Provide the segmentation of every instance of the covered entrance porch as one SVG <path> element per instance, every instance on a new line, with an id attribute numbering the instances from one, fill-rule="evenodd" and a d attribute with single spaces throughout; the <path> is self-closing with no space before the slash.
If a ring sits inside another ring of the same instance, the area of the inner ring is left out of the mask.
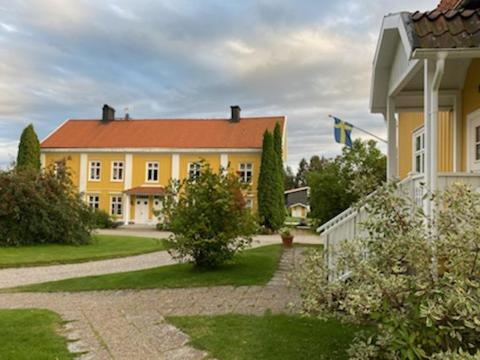
<path id="1" fill-rule="evenodd" d="M 148 225 L 156 225 L 158 222 L 158 218 L 154 213 L 162 210 L 162 202 L 165 191 L 163 187 L 159 186 L 141 186 L 133 188 L 124 191 L 124 199 L 125 203 L 124 222 L 125 224 Z"/>

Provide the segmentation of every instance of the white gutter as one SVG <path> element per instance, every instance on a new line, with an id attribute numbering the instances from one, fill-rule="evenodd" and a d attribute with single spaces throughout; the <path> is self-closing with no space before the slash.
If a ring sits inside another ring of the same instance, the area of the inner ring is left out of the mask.
<path id="1" fill-rule="evenodd" d="M 446 58 L 476 58 L 480 57 L 480 48 L 430 48 L 426 49 L 420 48 L 415 50 L 414 50 L 411 56 L 411 59 L 431 59 L 436 60 L 439 58 L 439 54 L 444 54 Z"/>

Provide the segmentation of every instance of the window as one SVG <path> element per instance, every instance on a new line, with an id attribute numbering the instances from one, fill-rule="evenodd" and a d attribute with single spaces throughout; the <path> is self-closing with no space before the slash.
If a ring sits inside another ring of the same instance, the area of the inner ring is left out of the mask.
<path id="1" fill-rule="evenodd" d="M 253 165 L 250 163 L 241 163 L 239 166 L 239 173 L 240 181 L 244 183 L 251 183 L 252 181 L 253 169 Z"/>
<path id="2" fill-rule="evenodd" d="M 420 128 L 422 129 L 416 130 L 413 134 L 413 168 L 414 172 L 419 173 L 424 173 L 425 163 L 425 137 L 424 128 Z"/>
<path id="3" fill-rule="evenodd" d="M 91 209 L 99 209 L 99 196 L 97 195 L 89 195 L 88 198 L 88 204 Z"/>
<path id="4" fill-rule="evenodd" d="M 192 163 L 189 163 L 188 170 L 188 174 L 190 179 L 194 179 L 198 177 L 200 175 L 201 169 L 201 164 L 196 162 Z"/>
<path id="5" fill-rule="evenodd" d="M 146 173 L 146 181 L 149 182 L 158 182 L 159 178 L 159 163 L 157 162 L 147 162 Z"/>
<path id="6" fill-rule="evenodd" d="M 476 126 L 475 129 L 475 161 L 479 161 L 480 159 L 480 126 Z"/>
<path id="7" fill-rule="evenodd" d="M 100 181 L 101 177 L 101 163 L 98 161 L 92 161 L 90 162 L 89 175 L 89 180 L 94 181 Z"/>
<path id="8" fill-rule="evenodd" d="M 124 162 L 122 161 L 113 161 L 112 164 L 112 171 L 111 180 L 114 181 L 121 181 L 123 180 L 124 168 Z"/>
<path id="9" fill-rule="evenodd" d="M 61 161 L 55 161 L 53 165 L 53 173 L 56 178 L 59 178 L 65 175 L 65 161 L 63 160 L 59 160 Z"/>
<path id="10" fill-rule="evenodd" d="M 117 215 L 121 216 L 122 214 L 122 197 L 121 195 L 111 196 L 111 215 Z"/>

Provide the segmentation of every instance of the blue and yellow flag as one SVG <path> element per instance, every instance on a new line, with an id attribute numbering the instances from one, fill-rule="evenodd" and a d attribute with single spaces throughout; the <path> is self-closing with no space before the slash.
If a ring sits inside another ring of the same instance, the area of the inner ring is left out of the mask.
<path id="1" fill-rule="evenodd" d="M 333 117 L 335 122 L 334 130 L 334 134 L 336 142 L 343 144 L 349 147 L 352 147 L 351 133 L 354 126 L 350 124 L 335 117 Z"/>

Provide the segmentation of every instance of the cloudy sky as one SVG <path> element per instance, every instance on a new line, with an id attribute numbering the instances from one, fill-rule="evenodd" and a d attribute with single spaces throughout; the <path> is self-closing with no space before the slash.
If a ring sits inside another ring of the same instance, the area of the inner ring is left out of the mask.
<path id="1" fill-rule="evenodd" d="M 260 115 L 279 114 L 288 116 L 289 164 L 295 166 L 301 158 L 317 154 L 329 156 L 339 153 L 340 147 L 332 140 L 332 124 L 327 115 L 332 113 L 382 136 L 386 136 L 382 117 L 370 115 L 368 108 L 372 59 L 383 16 L 390 12 L 433 9 L 436 4 L 436 0 L 234 0 L 0 0 L 0 166 L 5 166 L 15 158 L 18 137 L 26 124 L 33 123 L 40 137 L 44 137 L 66 118 L 99 118 L 103 103 L 112 104 L 121 115 L 127 107 L 133 118 L 156 117 L 227 117 L 232 104 L 241 105 L 243 115 Z"/>

